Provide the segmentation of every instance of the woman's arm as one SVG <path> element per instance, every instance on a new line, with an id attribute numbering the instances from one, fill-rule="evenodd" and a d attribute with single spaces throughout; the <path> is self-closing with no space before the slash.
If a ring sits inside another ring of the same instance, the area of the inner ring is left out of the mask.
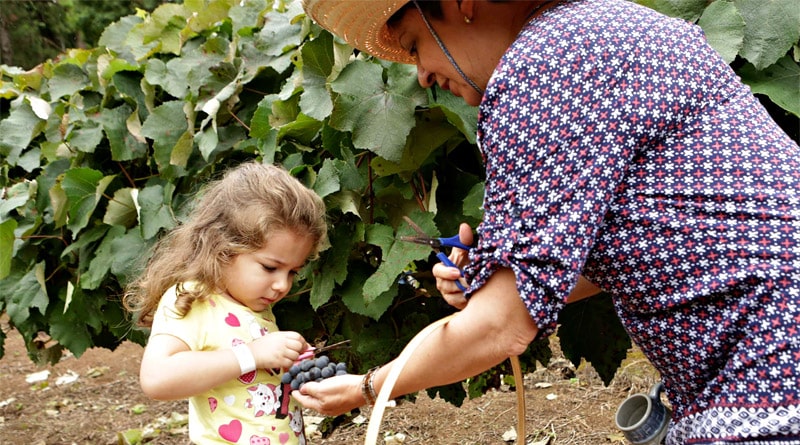
<path id="1" fill-rule="evenodd" d="M 473 294 L 468 305 L 447 323 L 429 335 L 418 347 L 406 365 L 392 391 L 392 398 L 424 389 L 460 381 L 491 368 L 511 356 L 521 354 L 539 331 L 517 293 L 514 274 L 508 269 L 502 269 L 494 273 L 484 286 Z M 309 383 L 293 394 L 302 405 L 327 415 L 339 415 L 362 405 L 366 402 L 361 393 L 361 376 L 348 375 Z M 375 390 L 379 391 L 392 366 L 391 362 L 376 372 L 374 382 Z"/>

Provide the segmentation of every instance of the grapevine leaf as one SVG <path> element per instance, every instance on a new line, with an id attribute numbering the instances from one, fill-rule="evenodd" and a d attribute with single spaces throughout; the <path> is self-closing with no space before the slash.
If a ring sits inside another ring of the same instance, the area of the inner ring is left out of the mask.
<path id="1" fill-rule="evenodd" d="M 418 85 L 413 67 L 397 64 L 391 65 L 387 72 L 387 83 L 383 82 L 383 69 L 379 64 L 360 61 L 355 61 L 346 67 L 331 86 L 338 95 L 328 124 L 341 131 L 351 131 L 353 135 L 353 143 L 355 147 L 369 150 L 388 160 L 396 162 L 401 160 L 407 137 L 415 122 L 414 115 L 415 107 L 425 103 L 425 92 Z"/>
<path id="2" fill-rule="evenodd" d="M 136 205 L 131 194 L 132 188 L 123 188 L 115 191 L 113 199 L 109 200 L 108 206 L 105 214 L 103 218 L 104 223 L 110 225 L 120 225 L 125 227 L 129 227 L 135 223 L 137 216 Z"/>
<path id="3" fill-rule="evenodd" d="M 560 326 L 558 330 L 558 335 L 563 353 L 576 367 L 580 365 L 582 357 L 590 362 L 606 385 L 610 383 L 621 362 L 625 359 L 628 350 L 631 346 L 631 342 L 614 309 L 612 299 L 609 294 L 602 293 L 595 296 L 567 305 L 562 311 L 559 317 Z"/>
<path id="4" fill-rule="evenodd" d="M 70 147 L 76 150 L 86 153 L 93 153 L 103 139 L 103 127 L 95 121 L 88 121 L 84 126 L 76 128 L 69 135 L 68 139 Z"/>
<path id="5" fill-rule="evenodd" d="M 406 142 L 406 148 L 402 153 L 402 158 L 397 162 L 392 162 L 382 158 L 375 158 L 372 163 L 375 173 L 382 177 L 394 174 L 399 174 L 407 179 L 420 168 L 434 150 L 445 144 L 449 140 L 459 133 L 455 127 L 444 125 L 446 117 L 438 110 L 426 115 L 424 119 L 419 119 L 410 134 Z"/>
<path id="6" fill-rule="evenodd" d="M 472 187 L 463 201 L 463 215 L 475 218 L 482 221 L 483 215 L 483 201 L 485 189 L 485 184 L 481 182 L 476 184 Z"/>
<path id="7" fill-rule="evenodd" d="M 114 177 L 113 175 L 104 177 L 102 172 L 90 168 L 82 167 L 68 170 L 65 174 L 61 185 L 67 197 L 69 204 L 69 208 L 68 212 L 69 216 L 68 227 L 73 233 L 77 233 L 86 226 L 100 199 L 105 189 Z"/>
<path id="8" fill-rule="evenodd" d="M 348 271 L 348 279 L 345 284 L 340 290 L 343 302 L 352 313 L 362 315 L 377 320 L 382 316 L 391 305 L 394 297 L 397 293 L 398 285 L 396 280 L 386 288 L 382 289 L 378 295 L 370 302 L 365 301 L 362 287 L 369 273 L 364 267 L 355 266 L 351 266 L 352 270 Z"/>
<path id="9" fill-rule="evenodd" d="M 137 26 L 143 38 L 143 43 L 147 44 L 153 42 L 160 42 L 161 52 L 179 54 L 182 42 L 181 33 L 186 23 L 187 17 L 189 13 L 183 5 L 167 3 L 161 5 L 154 10 L 144 22 Z"/>
<path id="10" fill-rule="evenodd" d="M 311 118 L 302 114 L 298 114 L 293 121 L 287 123 L 281 127 L 278 133 L 278 140 L 280 141 L 286 139 L 295 140 L 305 145 L 310 144 L 313 139 L 317 134 L 322 125 L 320 121 Z"/>
<path id="11" fill-rule="evenodd" d="M 301 95 L 300 104 L 303 113 L 318 120 L 322 120 L 329 116 L 333 108 L 333 103 L 327 87 L 327 78 L 331 73 L 335 62 L 333 51 L 333 39 L 330 33 L 323 33 L 319 37 L 303 46 L 301 52 L 303 63 L 302 73 L 303 77 L 303 91 Z"/>
<path id="12" fill-rule="evenodd" d="M 13 247 L 15 238 L 14 231 L 17 227 L 17 220 L 11 219 L 4 222 L 0 223 L 0 281 L 9 275 L 14 251 Z"/>
<path id="13" fill-rule="evenodd" d="M 796 116 L 800 116 L 800 79 L 800 66 L 787 55 L 781 59 L 775 64 L 762 71 L 757 71 L 751 64 L 747 64 L 738 71 L 743 81 L 749 85 L 754 93 L 767 95 L 773 102 Z"/>
<path id="14" fill-rule="evenodd" d="M 340 185 L 338 173 L 335 162 L 330 159 L 325 159 L 322 166 L 319 171 L 317 178 L 314 184 L 313 189 L 319 196 L 324 198 L 330 194 L 340 190 Z"/>
<path id="15" fill-rule="evenodd" d="M 77 359 L 88 349 L 94 346 L 90 333 L 83 318 L 74 314 L 73 312 L 63 313 L 56 312 L 50 317 L 51 323 L 49 333 L 51 337 L 61 345 L 68 349 Z"/>
<path id="16" fill-rule="evenodd" d="M 250 123 L 250 136 L 254 138 L 258 138 L 265 139 L 273 130 L 273 129 L 270 123 L 270 118 L 272 114 L 272 103 L 278 99 L 277 95 L 266 95 L 259 103 L 253 116 Z"/>
<path id="17" fill-rule="evenodd" d="M 188 129 L 188 125 L 183 108 L 185 102 L 176 100 L 167 102 L 155 108 L 145 121 L 142 128 L 142 134 L 147 137 L 153 140 L 154 156 L 159 166 L 159 170 L 163 170 L 169 166 L 172 155 L 172 150 L 179 142 L 182 136 Z"/>
<path id="18" fill-rule="evenodd" d="M 740 55 L 749 61 L 759 70 L 763 70 L 785 55 L 800 38 L 800 17 L 797 0 L 733 0 L 746 24 L 743 45 Z M 796 83 L 793 88 L 797 89 Z"/>
<path id="19" fill-rule="evenodd" d="M 129 231 L 123 235 L 112 239 L 111 243 L 112 261 L 110 265 L 110 270 L 117 278 L 119 282 L 123 284 L 127 282 L 130 274 L 135 273 L 137 269 L 137 265 L 141 252 L 146 251 L 148 247 L 144 240 L 136 229 Z"/>
<path id="20" fill-rule="evenodd" d="M 637 3 L 644 5 L 661 12 L 672 17 L 679 17 L 692 22 L 696 20 L 701 14 L 707 3 L 707 0 L 636 0 Z"/>
<path id="21" fill-rule="evenodd" d="M 223 1 L 217 0 L 215 1 L 207 1 L 197 2 L 196 6 L 192 8 L 188 7 L 191 2 L 185 2 L 184 5 L 188 11 L 192 13 L 187 20 L 188 28 L 195 33 L 200 32 L 213 26 L 213 24 L 221 22 L 227 18 L 230 7 L 234 2 L 226 0 Z M 240 2 L 243 4 L 246 2 Z"/>
<path id="22" fill-rule="evenodd" d="M 109 270 L 114 259 L 113 256 L 112 241 L 122 236 L 125 232 L 125 228 L 121 226 L 112 226 L 107 232 L 98 246 L 86 272 L 80 276 L 80 289 L 96 289 L 104 280 Z"/>
<path id="23" fill-rule="evenodd" d="M 17 165 L 21 154 L 29 145 L 32 140 L 41 132 L 45 122 L 38 118 L 27 101 L 23 101 L 20 105 L 13 109 L 8 117 L 0 121 L 0 156 L 4 156 L 7 163 L 12 166 Z"/>
<path id="24" fill-rule="evenodd" d="M 142 19 L 134 15 L 129 15 L 118 20 L 104 29 L 98 41 L 98 45 L 109 49 L 122 56 L 130 53 L 129 47 L 127 41 L 129 34 L 134 27 L 142 22 Z M 131 53 L 130 58 L 134 57 Z"/>
<path id="25" fill-rule="evenodd" d="M 451 384 L 437 387 L 427 388 L 426 393 L 430 398 L 435 399 L 437 396 L 457 407 L 461 407 L 467 395 L 464 386 L 461 382 Z"/>
<path id="26" fill-rule="evenodd" d="M 140 208 L 140 225 L 143 239 L 147 240 L 152 238 L 162 229 L 170 229 L 175 226 L 176 222 L 171 209 L 171 198 L 174 185 L 168 183 L 166 186 L 156 185 L 147 186 L 138 193 L 137 202 Z"/>
<path id="27" fill-rule="evenodd" d="M 104 236 L 110 227 L 106 225 L 99 225 L 82 233 L 80 237 L 66 247 L 62 252 L 60 256 L 62 258 L 68 258 L 71 254 L 77 250 L 81 260 L 87 257 L 93 257 L 95 252 L 94 251 L 90 251 L 89 246 Z"/>
<path id="28" fill-rule="evenodd" d="M 233 32 L 238 33 L 245 28 L 255 28 L 258 24 L 258 20 L 262 12 L 267 8 L 267 4 L 266 0 L 248 0 L 246 1 L 238 2 L 231 7 L 228 13 L 228 17 L 230 17 L 233 27 Z"/>
<path id="29" fill-rule="evenodd" d="M 122 105 L 112 109 L 104 108 L 101 113 L 100 120 L 109 143 L 113 160 L 118 161 L 130 160 L 142 157 L 147 153 L 148 147 L 146 143 L 141 142 L 133 135 L 128 131 L 128 120 L 130 116 L 136 112 L 132 108 L 127 105 Z"/>
<path id="30" fill-rule="evenodd" d="M 699 20 L 698 24 L 703 30 L 706 36 L 709 45 L 721 54 L 726 63 L 731 63 L 735 58 L 742 46 L 744 35 L 745 22 L 734 5 L 734 4 L 728 1 L 715 1 L 708 6 Z"/>
<path id="31" fill-rule="evenodd" d="M 265 16 L 267 25 L 262 28 L 260 35 L 265 45 L 266 54 L 272 56 L 278 56 L 283 54 L 289 49 L 298 47 L 302 43 L 301 22 L 295 22 L 294 18 L 303 13 L 300 2 L 292 2 L 288 5 L 288 9 L 286 13 L 276 12 L 268 12 Z"/>
<path id="32" fill-rule="evenodd" d="M 75 93 L 89 86 L 90 82 L 88 77 L 84 71 L 78 66 L 71 63 L 61 63 L 54 68 L 53 73 L 53 77 L 49 80 L 48 84 L 51 100 L 54 101 L 64 96 L 71 96 Z"/>
<path id="33" fill-rule="evenodd" d="M 376 224 L 369 227 L 367 231 L 367 243 L 379 246 L 384 254 L 380 265 L 374 274 L 364 282 L 364 299 L 367 304 L 373 302 L 388 289 L 395 285 L 398 277 L 412 261 L 427 259 L 432 251 L 426 246 L 410 242 L 400 241 L 399 236 L 414 236 L 418 234 L 407 224 L 401 225 L 395 238 L 392 227 Z M 434 236 L 438 233 L 433 222 L 433 214 L 429 213 L 417 212 L 411 216 L 412 220 L 428 233 Z"/>
<path id="34" fill-rule="evenodd" d="M 351 190 L 344 190 L 333 195 L 329 198 L 330 208 L 333 209 L 338 209 L 345 214 L 350 213 L 360 218 L 360 205 L 361 195 Z"/>
<path id="35" fill-rule="evenodd" d="M 45 266 L 44 262 L 39 262 L 22 276 L 17 279 L 10 276 L 8 293 L 6 295 L 6 309 L 12 321 L 16 325 L 24 325 L 30 316 L 30 309 L 38 309 L 41 314 L 44 314 L 49 304 L 49 300 L 46 292 L 45 279 Z"/>
<path id="36" fill-rule="evenodd" d="M 449 91 L 445 91 L 437 89 L 436 100 L 431 99 L 430 104 L 430 110 L 441 109 L 447 118 L 448 122 L 457 128 L 464 136 L 470 144 L 475 144 L 477 136 L 477 128 L 478 108 L 467 104 L 464 100 L 454 95 Z"/>
<path id="37" fill-rule="evenodd" d="M 26 204 L 31 198 L 35 196 L 35 192 L 30 185 L 34 185 L 37 183 L 21 182 L 5 189 L 4 190 L 4 196 L 0 197 L 0 222 L 6 220 L 9 215 L 9 213 L 26 205 Z"/>

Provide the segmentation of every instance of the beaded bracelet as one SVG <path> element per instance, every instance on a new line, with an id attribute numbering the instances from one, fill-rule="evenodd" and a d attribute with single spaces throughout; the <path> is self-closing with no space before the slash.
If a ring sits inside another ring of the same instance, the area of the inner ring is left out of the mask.
<path id="1" fill-rule="evenodd" d="M 374 406 L 377 399 L 377 394 L 374 388 L 374 379 L 375 373 L 381 366 L 377 366 L 367 371 L 363 378 L 361 383 L 361 387 L 362 395 L 365 400 L 370 406 Z"/>

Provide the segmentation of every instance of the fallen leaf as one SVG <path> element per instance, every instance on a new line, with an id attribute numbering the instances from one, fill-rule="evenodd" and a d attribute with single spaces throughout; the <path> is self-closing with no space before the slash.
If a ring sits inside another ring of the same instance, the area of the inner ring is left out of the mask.
<path id="1" fill-rule="evenodd" d="M 110 368 L 106 366 L 102 366 L 100 367 L 95 367 L 90 369 L 86 372 L 86 376 L 92 378 L 100 377 L 101 376 L 105 374 Z"/>
<path id="2" fill-rule="evenodd" d="M 512 428 L 504 432 L 502 436 L 502 440 L 506 442 L 512 442 L 516 440 L 517 438 L 517 434 L 516 429 Z"/>
<path id="3" fill-rule="evenodd" d="M 25 381 L 30 384 L 39 383 L 45 381 L 49 378 L 50 372 L 49 370 L 44 370 L 39 372 L 33 373 L 26 375 Z"/>
<path id="4" fill-rule="evenodd" d="M 56 385 L 60 386 L 69 384 L 73 383 L 78 380 L 79 376 L 78 374 L 71 370 L 69 370 L 64 374 L 59 376 L 56 380 Z"/>
<path id="5" fill-rule="evenodd" d="M 607 438 L 610 442 L 615 443 L 626 443 L 626 439 L 624 435 L 621 433 L 613 433 L 608 435 L 607 434 Z"/>
<path id="6" fill-rule="evenodd" d="M 406 439 L 406 435 L 402 433 L 394 433 L 396 434 L 387 433 L 384 437 L 384 445 L 396 445 L 403 444 Z"/>

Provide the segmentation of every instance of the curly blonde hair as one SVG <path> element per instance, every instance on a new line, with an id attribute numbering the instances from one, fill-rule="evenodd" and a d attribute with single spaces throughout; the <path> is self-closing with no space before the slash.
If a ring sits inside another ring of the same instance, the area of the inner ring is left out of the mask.
<path id="1" fill-rule="evenodd" d="M 178 285 L 178 298 L 176 307 L 180 315 L 188 313 L 193 302 L 222 287 L 222 270 L 236 255 L 255 251 L 263 247 L 271 234 L 281 230 L 289 230 L 298 235 L 307 236 L 313 241 L 311 259 L 316 258 L 327 233 L 325 206 L 321 198 L 280 167 L 249 161 L 226 172 L 223 177 L 206 185 L 200 199 L 196 201 L 187 221 L 172 230 L 156 243 L 142 274 L 127 287 L 124 298 L 126 307 L 136 314 L 140 325 L 151 327 L 154 313 L 163 294 L 172 286 Z M 180 286 L 188 282 L 194 283 L 191 287 Z"/>

